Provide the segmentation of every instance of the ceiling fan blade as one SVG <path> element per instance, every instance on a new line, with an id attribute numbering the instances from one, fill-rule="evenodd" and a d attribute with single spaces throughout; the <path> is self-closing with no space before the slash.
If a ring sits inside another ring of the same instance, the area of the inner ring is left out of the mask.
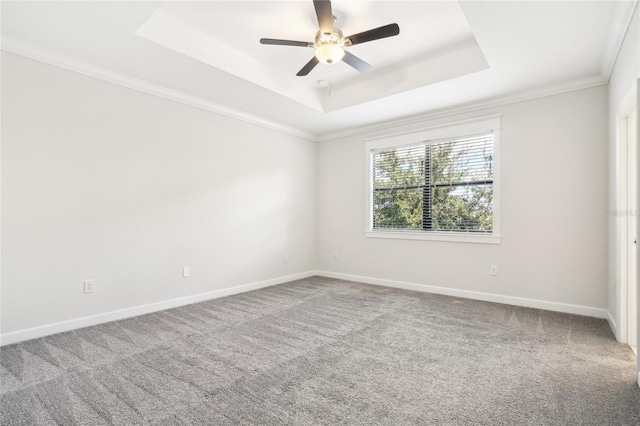
<path id="1" fill-rule="evenodd" d="M 346 37 L 346 39 L 350 40 L 350 45 L 354 45 L 363 43 L 375 40 L 389 37 L 398 35 L 400 30 L 398 24 L 394 23 L 388 25 L 377 28 Z"/>
<path id="2" fill-rule="evenodd" d="M 313 43 L 298 41 L 285 40 L 265 38 L 260 39 L 260 44 L 273 45 L 293 46 L 302 47 L 313 47 L 314 45 Z"/>
<path id="3" fill-rule="evenodd" d="M 295 75 L 300 76 L 304 76 L 308 75 L 311 70 L 319 63 L 319 61 L 315 56 Z"/>
<path id="4" fill-rule="evenodd" d="M 349 52 L 345 52 L 345 55 L 342 60 L 349 65 L 358 71 L 364 73 L 372 69 L 373 67 L 358 57 L 354 55 Z"/>
<path id="5" fill-rule="evenodd" d="M 333 33 L 333 25 L 334 21 L 333 17 L 331 1 L 329 0 L 315 0 L 313 1 L 318 21 L 320 31 L 323 33 Z"/>

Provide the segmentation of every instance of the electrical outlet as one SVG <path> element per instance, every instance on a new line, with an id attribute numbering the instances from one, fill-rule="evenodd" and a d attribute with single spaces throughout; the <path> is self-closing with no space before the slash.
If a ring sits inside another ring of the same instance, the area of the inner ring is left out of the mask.
<path id="1" fill-rule="evenodd" d="M 495 276 L 496 276 L 498 272 L 497 269 L 497 265 L 490 265 L 490 275 Z"/>
<path id="2" fill-rule="evenodd" d="M 186 267 L 183 267 L 183 278 L 187 278 L 190 277 L 190 268 L 188 266 L 184 266 Z"/>
<path id="3" fill-rule="evenodd" d="M 334 252 L 333 256 L 333 260 L 336 261 L 340 260 L 339 259 L 339 254 L 338 252 Z"/>
<path id="4" fill-rule="evenodd" d="M 84 281 L 84 293 L 93 293 L 95 290 L 95 280 L 91 279 L 89 279 Z"/>
<path id="5" fill-rule="evenodd" d="M 286 253 L 284 256 L 283 254 L 283 263 L 285 263 L 285 264 L 289 262 L 289 257 Z"/>

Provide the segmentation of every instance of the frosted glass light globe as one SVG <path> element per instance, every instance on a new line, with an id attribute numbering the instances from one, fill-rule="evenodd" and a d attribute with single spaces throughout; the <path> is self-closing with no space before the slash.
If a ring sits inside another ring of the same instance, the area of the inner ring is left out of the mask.
<path id="1" fill-rule="evenodd" d="M 326 43 L 328 44 L 323 44 L 317 47 L 315 54 L 316 58 L 321 62 L 327 64 L 332 64 L 340 61 L 344 57 L 345 53 L 344 48 L 336 44 L 330 43 Z"/>

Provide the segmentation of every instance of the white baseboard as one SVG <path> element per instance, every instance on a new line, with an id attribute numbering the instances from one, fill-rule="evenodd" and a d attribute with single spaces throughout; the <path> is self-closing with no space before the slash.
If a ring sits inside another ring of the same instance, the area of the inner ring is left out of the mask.
<path id="1" fill-rule="evenodd" d="M 618 331 L 616 322 L 611 313 L 607 310 L 607 319 L 610 327 L 617 341 L 620 341 L 618 334 Z"/>
<path id="2" fill-rule="evenodd" d="M 607 319 L 616 337 L 617 329 L 614 319 L 607 309 L 533 299 L 487 293 L 384 279 L 325 271 L 308 271 L 300 273 L 247 284 L 198 294 L 94 315 L 11 332 L 0 335 L 0 346 L 6 345 L 99 324 L 146 314 L 208 300 L 246 292 L 309 277 L 316 275 L 329 278 L 333 278 L 403 289 L 458 297 L 539 309 L 568 313 Z"/>
<path id="3" fill-rule="evenodd" d="M 518 297 L 443 287 L 406 282 L 340 273 L 325 271 L 317 271 L 317 275 L 329 278 L 334 278 L 396 288 L 451 296 L 519 306 L 580 315 L 606 319 L 611 315 L 606 309 L 586 306 Z"/>
<path id="4" fill-rule="evenodd" d="M 305 272 L 242 285 L 212 291 L 164 301 L 155 303 L 137 306 L 114 311 L 73 319 L 36 327 L 11 332 L 0 335 L 0 346 L 6 345 L 68 331 L 113 321 L 151 313 L 195 303 L 250 291 L 310 277 L 316 275 L 316 271 Z"/>

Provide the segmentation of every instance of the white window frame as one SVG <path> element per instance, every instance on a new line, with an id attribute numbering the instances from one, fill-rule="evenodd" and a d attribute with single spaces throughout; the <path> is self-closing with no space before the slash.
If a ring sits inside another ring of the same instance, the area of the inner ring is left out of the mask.
<path id="1" fill-rule="evenodd" d="M 500 174 L 500 127 L 501 115 L 492 115 L 479 118 L 461 121 L 452 123 L 365 139 L 365 163 L 366 201 L 365 236 L 372 238 L 404 239 L 497 244 L 501 243 L 500 222 L 500 189 L 501 185 Z M 373 204 L 372 200 L 373 190 L 371 153 L 376 150 L 411 146 L 430 141 L 436 142 L 446 139 L 487 132 L 493 131 L 494 142 L 493 150 L 493 231 L 489 234 L 481 234 L 470 232 L 433 231 L 373 229 Z"/>

